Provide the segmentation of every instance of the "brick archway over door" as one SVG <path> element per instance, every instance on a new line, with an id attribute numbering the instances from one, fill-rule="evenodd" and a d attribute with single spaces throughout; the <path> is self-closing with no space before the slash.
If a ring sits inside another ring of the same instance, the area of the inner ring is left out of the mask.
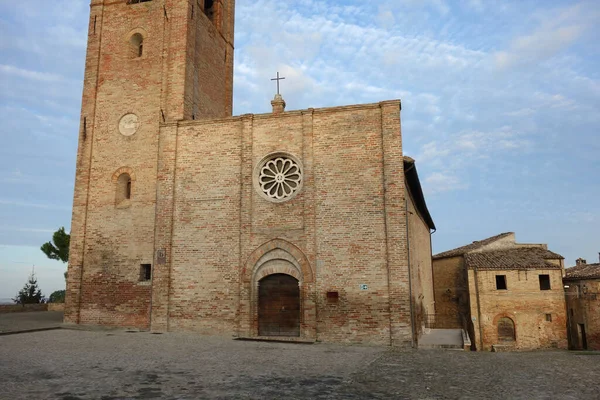
<path id="1" fill-rule="evenodd" d="M 316 315 L 314 274 L 311 266 L 303 252 L 296 246 L 282 239 L 274 239 L 258 247 L 250 256 L 242 268 L 241 275 L 238 336 L 259 336 L 259 282 L 269 276 L 276 274 L 284 274 L 296 279 L 299 287 L 300 313 L 300 337 L 308 339 L 316 339 Z"/>

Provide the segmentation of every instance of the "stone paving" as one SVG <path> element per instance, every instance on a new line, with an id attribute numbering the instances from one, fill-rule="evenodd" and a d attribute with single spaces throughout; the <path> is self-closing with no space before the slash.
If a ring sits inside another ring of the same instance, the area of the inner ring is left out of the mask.
<path id="1" fill-rule="evenodd" d="M 175 333 L 156 335 L 147 332 L 54 330 L 0 337 L 0 399 L 58 399 L 65 400 L 88 399 L 327 399 L 600 399 L 600 353 L 577 353 L 562 351 L 515 353 L 480 353 L 434 350 L 392 350 L 380 347 L 348 346 L 325 344 L 293 344 L 235 341 L 230 339 Z"/>
<path id="2" fill-rule="evenodd" d="M 63 321 L 63 312 L 55 311 L 40 311 L 38 312 L 8 313 L 0 313 L 0 333 L 38 329 L 46 329 L 57 328 L 61 326 Z"/>

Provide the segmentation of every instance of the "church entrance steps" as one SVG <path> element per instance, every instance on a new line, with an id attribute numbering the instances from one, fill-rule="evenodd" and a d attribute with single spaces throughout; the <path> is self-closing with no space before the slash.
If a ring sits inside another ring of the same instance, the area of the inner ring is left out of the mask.
<path id="1" fill-rule="evenodd" d="M 284 343 L 309 344 L 314 344 L 316 340 L 296 337 L 274 336 L 262 336 L 252 337 L 242 336 L 234 339 L 234 340 L 253 341 L 275 342 Z"/>
<path id="2" fill-rule="evenodd" d="M 465 346 L 463 338 L 463 334 L 461 329 L 429 329 L 419 338 L 418 349 L 435 349 L 458 350 L 464 350 Z"/>

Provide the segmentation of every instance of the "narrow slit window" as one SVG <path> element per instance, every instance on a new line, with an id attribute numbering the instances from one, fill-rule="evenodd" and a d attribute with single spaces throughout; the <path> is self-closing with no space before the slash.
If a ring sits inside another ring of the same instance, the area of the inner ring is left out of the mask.
<path id="1" fill-rule="evenodd" d="M 144 49 L 144 40 L 143 36 L 139 33 L 136 33 L 130 37 L 130 50 L 131 58 L 138 58 L 142 57 Z"/>
<path id="2" fill-rule="evenodd" d="M 128 5 L 142 3 L 151 1 L 153 0 L 128 0 L 127 3 Z"/>
<path id="3" fill-rule="evenodd" d="M 540 290 L 551 290 L 550 277 L 549 275 L 539 275 L 539 284 Z"/>
<path id="4" fill-rule="evenodd" d="M 116 195 L 116 204 L 120 204 L 126 200 L 130 200 L 132 196 L 132 181 L 130 175 L 126 173 L 124 173 L 119 176 L 117 180 Z"/>
<path id="5" fill-rule="evenodd" d="M 126 184 L 126 188 L 125 197 L 127 199 L 131 199 L 131 188 L 132 186 L 131 179 L 129 178 Z"/>
<path id="6" fill-rule="evenodd" d="M 545 313 L 546 321 L 548 322 L 552 322 L 552 314 L 548 313 L 546 315 Z"/>
<path id="7" fill-rule="evenodd" d="M 499 290 L 507 290 L 507 288 L 506 275 L 496 275 L 496 289 Z"/>

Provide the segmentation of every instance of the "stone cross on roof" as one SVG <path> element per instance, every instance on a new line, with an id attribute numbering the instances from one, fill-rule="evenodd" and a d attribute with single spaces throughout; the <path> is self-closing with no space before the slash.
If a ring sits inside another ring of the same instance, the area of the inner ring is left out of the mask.
<path id="1" fill-rule="evenodd" d="M 280 93 L 280 80 L 284 80 L 286 79 L 285 77 L 281 77 L 279 76 L 279 72 L 277 72 L 277 77 L 270 80 L 275 81 L 277 81 L 277 95 L 281 94 Z"/>

